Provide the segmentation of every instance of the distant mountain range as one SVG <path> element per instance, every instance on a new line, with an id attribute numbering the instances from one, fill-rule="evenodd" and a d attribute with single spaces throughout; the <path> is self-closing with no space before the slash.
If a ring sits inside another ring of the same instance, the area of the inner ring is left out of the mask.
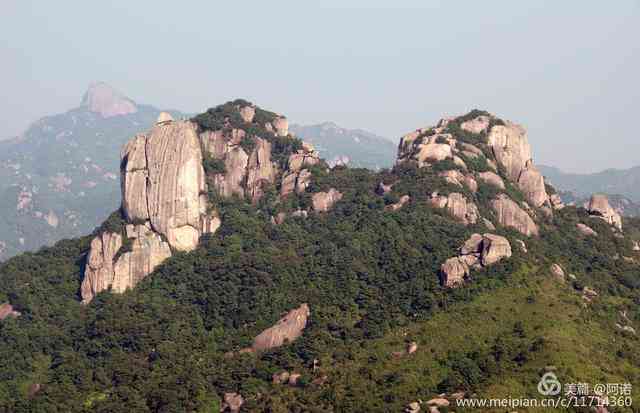
<path id="1" fill-rule="evenodd" d="M 546 178 L 556 187 L 564 191 L 570 191 L 579 196 L 586 196 L 597 192 L 622 195 L 635 202 L 640 202 L 640 166 L 635 167 L 628 169 L 608 169 L 597 173 L 587 174 L 579 174 L 565 173 L 560 168 L 545 166 L 538 167 Z"/>
<path id="2" fill-rule="evenodd" d="M 64 238 L 74 237 L 89 232 L 107 217 L 118 205 L 120 198 L 119 171 L 119 155 L 122 145 L 137 133 L 153 125 L 161 110 L 151 106 L 137 104 L 104 83 L 97 83 L 90 86 L 79 106 L 64 113 L 46 117 L 34 122 L 21 137 L 0 141 L 0 260 L 24 251 L 31 251 Z M 181 113 L 172 110 L 173 116 L 180 117 Z"/>
<path id="3" fill-rule="evenodd" d="M 45 117 L 33 123 L 21 137 L 0 141 L 0 261 L 23 251 L 32 251 L 61 239 L 86 234 L 102 222 L 106 216 L 116 208 L 120 201 L 119 168 L 119 155 L 122 145 L 138 132 L 148 129 L 162 111 L 154 106 L 138 104 L 104 83 L 97 83 L 90 86 L 78 107 L 61 114 Z M 292 125 L 289 130 L 295 135 L 313 144 L 320 154 L 330 165 L 343 164 L 376 170 L 391 167 L 395 162 L 396 145 L 392 141 L 361 129 L 345 129 L 332 122 L 326 122 L 314 125 Z M 593 174 L 568 174 L 555 167 L 539 166 L 540 171 L 561 191 L 564 202 L 582 204 L 593 192 L 609 193 L 612 206 L 623 215 L 640 216 L 640 167 L 623 170 L 612 169 Z M 185 113 L 170 111 L 175 118 L 185 117 Z"/>
<path id="4" fill-rule="evenodd" d="M 119 158 L 121 147 L 136 134 L 147 129 L 154 124 L 161 110 L 153 106 L 138 104 L 105 83 L 95 83 L 88 88 L 79 106 L 64 113 L 45 117 L 35 122 L 19 137 L 0 141 L 0 261 L 24 251 L 32 251 L 64 238 L 76 237 L 90 232 L 104 220 L 120 203 Z M 362 130 L 343 129 L 330 121 L 318 125 L 290 127 L 292 132 L 315 145 L 320 154 L 332 164 L 343 163 L 351 166 L 375 169 L 390 167 L 393 163 L 396 146 L 391 141 Z M 187 115 L 178 111 L 168 111 L 177 119 Z"/>
<path id="5" fill-rule="evenodd" d="M 388 168 L 392 166 L 397 145 L 390 140 L 360 129 L 344 129 L 332 122 L 325 122 L 320 124 L 307 126 L 297 125 L 292 125 L 289 130 L 300 138 L 313 144 L 319 152 L 321 156 L 331 164 L 343 163 L 353 167 L 362 167 L 372 169 Z"/>

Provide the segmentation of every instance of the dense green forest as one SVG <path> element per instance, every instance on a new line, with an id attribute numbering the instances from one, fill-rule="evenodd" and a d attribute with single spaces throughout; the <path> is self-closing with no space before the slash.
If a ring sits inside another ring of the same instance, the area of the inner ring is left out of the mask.
<path id="1" fill-rule="evenodd" d="M 625 220 L 625 237 L 620 237 L 602 220 L 588 216 L 582 208 L 567 207 L 541 222 L 541 236 L 527 239 L 514 231 L 501 228 L 493 232 L 508 237 L 514 249 L 512 258 L 473 273 L 472 281 L 457 289 L 445 289 L 439 284 L 438 269 L 473 232 L 488 232 L 483 224 L 464 226 L 426 201 L 434 189 L 444 194 L 455 190 L 437 172 L 457 167 L 445 162 L 428 169 L 405 165 L 377 172 L 343 167 L 328 169 L 324 163 L 312 168 L 311 193 L 335 187 L 345 195 L 330 212 L 302 218 L 291 217 L 278 226 L 270 219 L 275 212 L 308 207 L 309 192 L 277 202 L 278 187 L 271 188 L 257 205 L 238 199 L 218 200 L 222 225 L 215 234 L 204 236 L 196 252 L 176 254 L 132 290 L 120 295 L 103 291 L 87 306 L 80 305 L 79 289 L 91 237 L 61 241 L 53 247 L 16 257 L 0 265 L 0 302 L 10 302 L 22 315 L 0 321 L 0 412 L 218 412 L 224 392 L 238 392 L 246 399 L 242 412 L 400 412 L 410 402 L 459 391 L 489 397 L 539 397 L 535 386 L 546 367 L 553 365 L 563 382 L 640 384 L 640 348 L 636 334 L 615 328 L 624 310 L 630 322 L 640 322 L 639 256 L 630 257 L 633 240 L 640 237 L 640 220 Z M 289 345 L 258 354 L 233 354 L 251 343 L 254 337 L 300 303 L 309 303 L 312 315 L 302 337 Z M 482 182 L 476 194 L 454 187 L 478 203 L 483 216 L 493 217 L 487 204 L 497 191 Z M 300 145 L 295 138 L 279 138 L 276 160 L 281 162 Z M 221 108 L 195 118 L 203 127 L 220 128 L 219 115 L 229 108 Z M 302 374 L 296 386 L 273 384 L 272 375 L 284 371 Z M 552 263 L 560 263 L 574 278 L 562 283 L 549 276 Z M 600 235 L 586 238 L 576 228 L 577 221 L 586 222 Z M 483 136 L 468 136 L 453 123 L 450 130 L 464 141 L 479 143 Z M 407 193 L 412 200 L 396 212 L 384 208 Z M 382 195 L 375 191 L 380 182 L 395 182 L 392 192 Z M 397 357 L 410 341 L 419 344 L 416 353 Z M 581 298 L 586 287 L 600 294 L 590 304 Z M 516 199 L 522 195 L 509 184 L 506 191 Z M 528 252 L 515 247 L 515 240 L 525 240 Z M 478 171 L 487 165 L 467 160 Z M 221 165 L 210 164 L 207 168 L 217 174 Z M 270 111 L 257 114 L 271 120 Z"/>

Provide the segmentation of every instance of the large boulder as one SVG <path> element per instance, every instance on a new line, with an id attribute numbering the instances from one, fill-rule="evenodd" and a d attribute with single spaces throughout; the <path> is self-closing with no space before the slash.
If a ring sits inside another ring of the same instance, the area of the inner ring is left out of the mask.
<path id="1" fill-rule="evenodd" d="M 4 303 L 0 305 L 0 322 L 8 317 L 12 317 L 15 318 L 21 315 L 21 313 L 17 311 L 14 310 L 13 306 L 9 303 Z"/>
<path id="2" fill-rule="evenodd" d="M 474 224 L 477 222 L 480 216 L 477 206 L 473 202 L 468 200 L 463 194 L 455 192 L 446 196 L 435 193 L 431 195 L 431 205 L 437 208 L 446 208 L 449 213 L 457 220 L 465 225 Z"/>
<path id="3" fill-rule="evenodd" d="M 462 284 L 469 275 L 470 271 L 469 267 L 465 261 L 459 257 L 448 258 L 441 266 L 440 271 L 440 276 L 442 285 L 449 288 L 456 287 Z"/>
<path id="4" fill-rule="evenodd" d="M 261 333 L 254 339 L 251 349 L 256 352 L 268 350 L 292 342 L 301 336 L 306 325 L 310 312 L 309 306 L 305 303 L 299 307 L 289 312 L 274 325 Z"/>
<path id="5" fill-rule="evenodd" d="M 576 226 L 577 228 L 583 235 L 588 236 L 596 236 L 597 232 L 590 227 L 582 223 L 577 223 Z"/>
<path id="6" fill-rule="evenodd" d="M 512 253 L 511 247 L 509 241 L 504 237 L 493 234 L 484 234 L 482 242 L 481 260 L 482 266 L 488 266 L 494 264 L 503 259 L 511 257 Z"/>
<path id="7" fill-rule="evenodd" d="M 490 171 L 485 171 L 487 172 L 482 172 L 478 174 L 479 179 L 485 183 L 496 187 L 503 190 L 505 189 L 505 185 L 503 179 L 499 175 L 495 173 Z"/>
<path id="8" fill-rule="evenodd" d="M 538 235 L 539 231 L 538 227 L 526 211 L 521 208 L 505 194 L 501 194 L 490 203 L 496 215 L 498 222 L 503 226 L 512 228 L 527 236 Z"/>
<path id="9" fill-rule="evenodd" d="M 343 198 L 343 194 L 335 189 L 336 188 L 332 188 L 326 192 L 320 192 L 312 194 L 312 203 L 314 211 L 319 212 L 326 212 L 330 210 L 336 202 Z"/>
<path id="10" fill-rule="evenodd" d="M 598 217 L 602 219 L 609 224 L 622 231 L 622 219 L 619 213 L 616 212 L 610 205 L 607 196 L 602 194 L 593 194 L 586 206 L 586 208 L 590 215 Z"/>

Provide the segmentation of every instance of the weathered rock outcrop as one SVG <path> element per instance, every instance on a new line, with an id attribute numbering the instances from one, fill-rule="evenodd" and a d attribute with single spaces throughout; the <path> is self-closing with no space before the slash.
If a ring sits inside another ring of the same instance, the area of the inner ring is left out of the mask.
<path id="1" fill-rule="evenodd" d="M 546 190 L 543 176 L 533 164 L 531 148 L 528 142 L 525 129 L 521 126 L 510 122 L 505 122 L 504 125 L 495 125 L 490 129 L 487 140 L 498 162 L 504 169 L 509 180 L 515 183 L 523 192 L 527 200 L 537 208 L 549 203 L 549 197 Z"/>
<path id="2" fill-rule="evenodd" d="M 486 172 L 482 172 L 478 174 L 478 177 L 484 182 L 490 185 L 492 185 L 500 189 L 505 189 L 505 185 L 504 182 L 500 176 L 493 172 L 487 171 Z"/>
<path id="3" fill-rule="evenodd" d="M 473 202 L 468 200 L 464 195 L 456 192 L 449 194 L 448 196 L 440 195 L 436 192 L 431 195 L 431 205 L 437 208 L 446 208 L 453 217 L 465 225 L 474 224 L 478 221 L 480 215 L 477 207 Z"/>
<path id="4" fill-rule="evenodd" d="M 584 235 L 589 236 L 597 236 L 597 232 L 590 227 L 582 223 L 577 223 L 576 226 L 579 231 Z"/>
<path id="5" fill-rule="evenodd" d="M 610 205 L 607 196 L 602 194 L 593 194 L 586 206 L 585 206 L 590 215 L 598 217 L 602 219 L 609 224 L 622 231 L 622 219 L 619 213 L 616 212 Z"/>
<path id="6" fill-rule="evenodd" d="M 245 402 L 244 398 L 238 393 L 233 392 L 229 392 L 224 394 L 224 399 L 219 412 L 239 413 L 242 407 Z"/>
<path id="7" fill-rule="evenodd" d="M 320 192 L 312 194 L 312 203 L 314 211 L 319 212 L 326 212 L 330 210 L 336 202 L 342 199 L 343 194 L 338 191 L 334 188 L 332 188 L 326 192 Z"/>
<path id="8" fill-rule="evenodd" d="M 195 249 L 202 234 L 216 231 L 220 222 L 215 212 L 207 211 L 206 187 L 200 142 L 193 123 L 185 121 L 174 122 L 168 115 L 162 115 L 155 126 L 149 132 L 137 135 L 123 148 L 121 164 L 122 212 L 125 219 L 131 223 L 119 232 L 103 232 L 92 240 L 81 288 L 81 295 L 84 303 L 90 302 L 97 293 L 109 289 L 119 293 L 133 287 L 172 254 L 170 250 L 189 251 Z"/>
<path id="9" fill-rule="evenodd" d="M 493 234 L 485 233 L 487 234 L 473 234 L 463 245 L 460 249 L 460 255 L 449 259 L 441 266 L 440 273 L 441 283 L 447 287 L 456 287 L 462 283 L 469 277 L 471 268 L 480 268 L 492 265 L 503 259 L 508 258 L 512 256 L 511 246 L 508 240 L 504 237 Z"/>
<path id="10" fill-rule="evenodd" d="M 302 149 L 289 156 L 287 170 L 283 175 L 280 193 L 282 197 L 294 192 L 301 193 L 305 191 L 311 181 L 311 172 L 306 168 L 318 164 L 320 160 L 319 154 L 311 144 L 304 143 Z"/>
<path id="11" fill-rule="evenodd" d="M 392 204 L 385 206 L 385 210 L 390 211 L 396 211 L 402 208 L 406 203 L 410 201 L 410 197 L 408 195 L 404 195 L 402 196 L 401 196 L 397 203 Z"/>
<path id="12" fill-rule="evenodd" d="M 12 305 L 8 303 L 4 303 L 0 305 L 0 322 L 8 317 L 13 317 L 13 318 L 17 317 L 21 315 L 21 313 L 17 311 L 15 311 Z"/>
<path id="13" fill-rule="evenodd" d="M 104 118 L 134 113 L 138 110 L 135 103 L 105 83 L 99 82 L 91 85 L 83 98 L 81 105 L 86 107 L 89 111 L 100 114 Z"/>
<path id="14" fill-rule="evenodd" d="M 452 288 L 462 284 L 469 275 L 470 271 L 469 267 L 463 259 L 459 257 L 454 257 L 446 260 L 442 265 L 440 271 L 440 277 L 442 285 L 446 287 Z"/>
<path id="15" fill-rule="evenodd" d="M 539 231 L 538 227 L 526 211 L 521 208 L 505 194 L 501 194 L 495 199 L 491 203 L 493 209 L 496 214 L 499 223 L 504 226 L 512 228 L 527 236 L 538 235 Z"/>
<path id="16" fill-rule="evenodd" d="M 555 279 L 559 281 L 564 282 L 565 278 L 565 273 L 563 269 L 559 264 L 555 263 L 551 265 L 550 270 L 551 274 Z"/>
<path id="17" fill-rule="evenodd" d="M 122 154 L 122 166 L 123 210 L 128 221 L 133 222 L 150 221 L 153 231 L 166 237 L 172 248 L 183 251 L 193 250 L 197 246 L 207 207 L 205 175 L 202 164 L 203 158 L 195 125 L 189 121 L 166 122 L 157 125 L 146 134 L 139 135 L 126 145 Z"/>
<path id="18" fill-rule="evenodd" d="M 281 346 L 284 344 L 292 342 L 301 336 L 306 325 L 310 312 L 309 306 L 306 303 L 291 311 L 282 318 L 273 326 L 259 334 L 254 340 L 251 349 L 257 352 L 262 351 Z"/>

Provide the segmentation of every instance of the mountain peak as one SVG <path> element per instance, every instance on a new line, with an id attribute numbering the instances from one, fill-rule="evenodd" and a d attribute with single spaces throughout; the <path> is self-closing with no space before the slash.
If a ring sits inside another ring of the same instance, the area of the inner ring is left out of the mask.
<path id="1" fill-rule="evenodd" d="M 109 85 L 103 82 L 95 82 L 90 85 L 82 100 L 81 106 L 86 107 L 89 111 L 100 114 L 103 118 L 107 118 L 115 116 L 124 115 L 137 112 L 137 108 L 134 102 Z"/>

